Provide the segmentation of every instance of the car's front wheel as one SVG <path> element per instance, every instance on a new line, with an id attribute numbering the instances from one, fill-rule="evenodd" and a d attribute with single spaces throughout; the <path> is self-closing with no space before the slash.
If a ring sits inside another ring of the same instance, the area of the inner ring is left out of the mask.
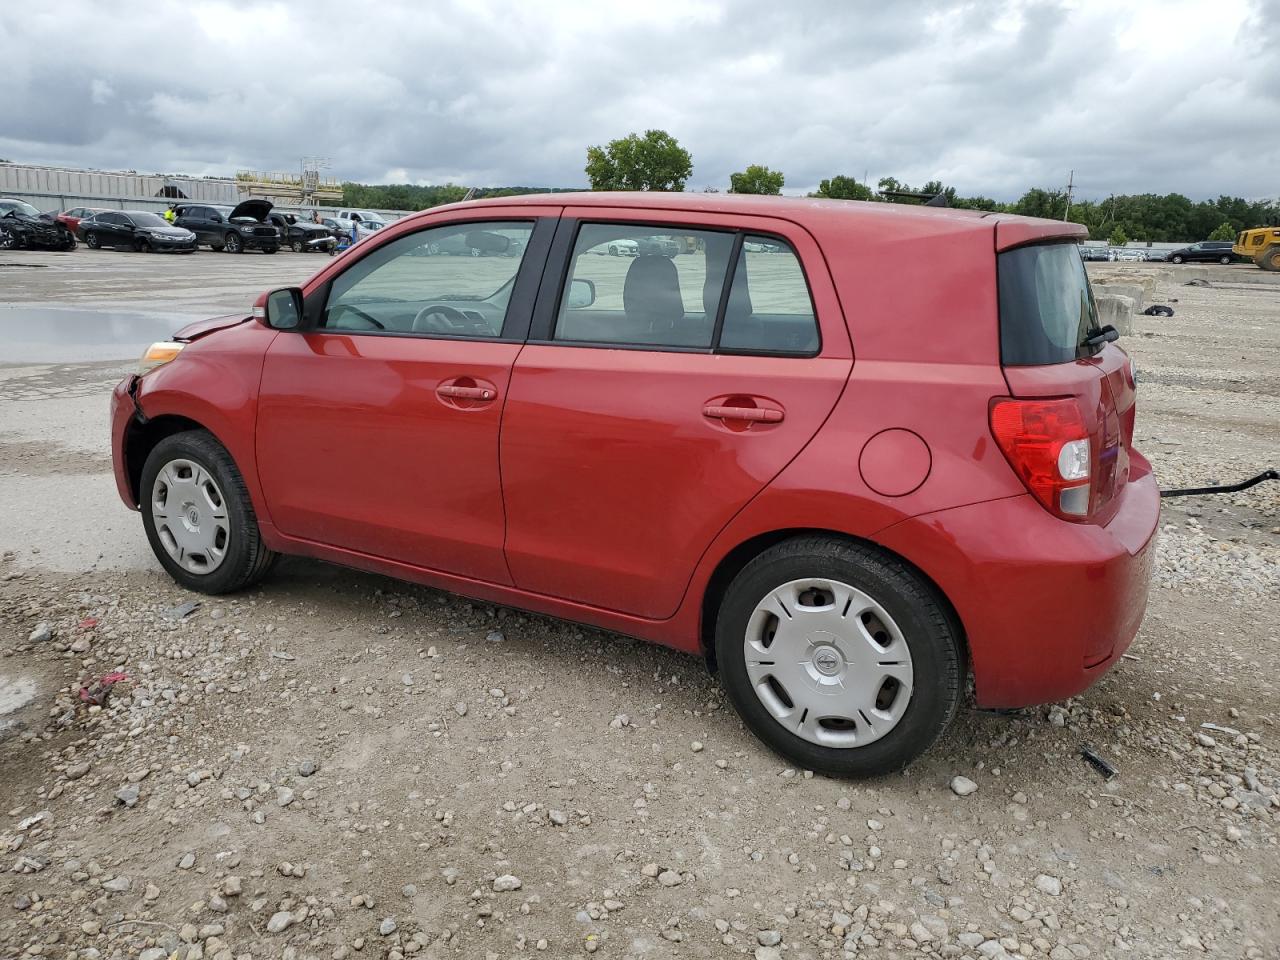
<path id="1" fill-rule="evenodd" d="M 813 536 L 787 540 L 760 554 L 737 575 L 726 592 L 716 622 L 715 651 L 723 685 L 743 720 L 762 741 L 799 767 L 837 776 L 874 776 L 900 769 L 929 748 L 947 727 L 958 708 L 964 671 L 959 628 L 935 589 L 901 561 L 870 546 L 834 538 Z"/>
<path id="2" fill-rule="evenodd" d="M 7 229 L 0 227 L 0 250 L 17 249 L 20 245 L 18 239 L 14 233 Z"/>
<path id="3" fill-rule="evenodd" d="M 300 240 L 293 240 L 290 245 L 293 252 L 298 253 L 302 253 L 304 250 L 304 243 Z"/>
<path id="4" fill-rule="evenodd" d="M 223 248 L 227 253 L 237 254 L 245 252 L 243 242 L 238 234 L 234 232 L 230 232 L 225 235 Z"/>
<path id="5" fill-rule="evenodd" d="M 166 437 L 152 450 L 143 467 L 139 496 L 145 531 L 155 555 L 167 572 L 183 587 L 209 594 L 220 594 L 242 589 L 262 579 L 276 557 L 262 542 L 253 507 L 240 472 L 226 449 L 207 431 L 193 430 Z"/>
<path id="6" fill-rule="evenodd" d="M 1181 264 L 1184 262 L 1184 258 L 1181 256 L 1174 256 L 1170 258 L 1171 262 L 1177 264 Z"/>

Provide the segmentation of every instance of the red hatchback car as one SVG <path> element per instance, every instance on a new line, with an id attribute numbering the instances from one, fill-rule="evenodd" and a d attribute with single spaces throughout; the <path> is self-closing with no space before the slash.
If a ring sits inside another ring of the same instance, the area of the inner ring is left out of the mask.
<path id="1" fill-rule="evenodd" d="M 210 594 L 238 590 L 261 578 L 279 553 L 315 557 L 653 640 L 707 658 L 750 729 L 796 765 L 839 775 L 872 775 L 901 767 L 934 743 L 956 711 L 970 669 L 979 705 L 1014 708 L 1079 693 L 1117 660 L 1137 632 L 1145 609 L 1160 501 L 1149 463 L 1133 448 L 1135 370 L 1099 319 L 1076 246 L 1083 227 L 995 214 L 873 203 L 666 193 L 591 194 L 508 198 L 438 207 L 390 225 L 298 287 L 263 294 L 253 312 L 197 323 L 153 348 L 113 395 L 113 453 L 120 496 L 141 515 L 158 560 L 181 585 Z"/>

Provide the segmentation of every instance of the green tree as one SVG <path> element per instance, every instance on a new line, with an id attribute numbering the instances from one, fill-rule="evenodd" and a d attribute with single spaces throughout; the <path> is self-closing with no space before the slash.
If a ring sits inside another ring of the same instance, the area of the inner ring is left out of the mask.
<path id="1" fill-rule="evenodd" d="M 585 170 L 593 190 L 627 190 L 682 191 L 692 172 L 692 156 L 681 147 L 676 139 L 663 130 L 647 130 L 642 136 L 634 133 L 608 143 L 605 147 L 588 146 Z"/>
<path id="2" fill-rule="evenodd" d="M 1108 239 L 1109 246 L 1123 246 L 1127 244 L 1128 238 L 1123 226 L 1117 225 L 1112 231 Z"/>
<path id="3" fill-rule="evenodd" d="M 1233 241 L 1237 233 L 1229 222 L 1224 222 L 1209 234 L 1207 239 L 1211 241 Z"/>
<path id="4" fill-rule="evenodd" d="M 753 164 L 747 167 L 745 171 L 730 174 L 730 193 L 739 194 L 779 195 L 785 181 L 782 171 L 774 171 L 763 165 Z"/>
<path id="5" fill-rule="evenodd" d="M 1040 188 L 1031 188 L 1013 205 L 1012 212 L 1020 215 L 1050 219 L 1062 219 L 1066 212 L 1066 194 L 1062 191 L 1051 191 Z"/>
<path id="6" fill-rule="evenodd" d="M 823 198 L 870 201 L 875 199 L 875 195 L 870 188 L 851 177 L 838 175 L 829 179 L 825 179 L 820 182 L 818 190 L 809 196 Z"/>

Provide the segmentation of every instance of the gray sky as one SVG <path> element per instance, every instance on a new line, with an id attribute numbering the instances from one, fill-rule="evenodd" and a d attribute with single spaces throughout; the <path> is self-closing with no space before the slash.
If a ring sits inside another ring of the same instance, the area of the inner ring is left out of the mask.
<path id="1" fill-rule="evenodd" d="M 811 2 L 799 0 L 647 0 L 643 3 L 308 0 L 304 2 L 44 0 L 0 3 L 5 90 L 0 97 L 0 157 L 19 162 L 223 175 L 239 169 L 296 170 L 301 155 L 328 156 L 333 176 L 365 182 L 584 186 L 585 147 L 646 128 L 666 129 L 691 151 L 696 166 L 688 188 L 727 187 L 729 173 L 758 162 L 785 172 L 788 193 L 805 192 L 833 174 L 891 176 L 916 184 L 937 178 L 968 194 L 1014 199 L 1029 187 L 1064 185 L 1072 167 L 1080 197 L 1144 191 L 1274 198 L 1280 185 L 1280 2 L 1230 3 L 1208 0 L 1079 0 L 1075 2 Z"/>

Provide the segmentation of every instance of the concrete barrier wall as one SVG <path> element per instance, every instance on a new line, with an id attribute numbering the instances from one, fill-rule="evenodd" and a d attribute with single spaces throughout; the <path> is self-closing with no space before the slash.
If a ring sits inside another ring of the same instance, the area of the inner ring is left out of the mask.
<path id="1" fill-rule="evenodd" d="M 1124 295 L 1104 293 L 1099 295 L 1095 294 L 1099 315 L 1099 321 L 1102 326 L 1112 325 L 1121 335 L 1131 335 L 1133 328 L 1133 319 L 1135 311 L 1135 302 L 1133 298 Z"/>

